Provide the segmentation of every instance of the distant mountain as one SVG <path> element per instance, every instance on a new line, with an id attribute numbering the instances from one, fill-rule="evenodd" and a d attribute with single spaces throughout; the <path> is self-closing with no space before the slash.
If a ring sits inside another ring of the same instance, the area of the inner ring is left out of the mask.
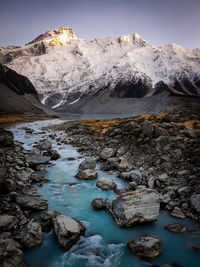
<path id="1" fill-rule="evenodd" d="M 0 114 L 6 115 L 10 114 L 15 115 L 23 114 L 26 115 L 41 114 L 48 110 L 40 103 L 40 101 L 37 92 L 35 88 L 29 80 L 29 79 L 6 67 L 0 64 Z"/>
<path id="2" fill-rule="evenodd" d="M 185 49 L 180 46 L 173 44 L 154 46 L 150 45 L 137 34 L 123 35 L 118 38 L 109 37 L 104 39 L 96 39 L 89 41 L 77 38 L 72 29 L 61 27 L 60 29 L 52 31 L 48 31 L 42 34 L 25 46 L 18 48 L 12 47 L 0 49 L 0 61 L 21 74 L 27 76 L 35 86 L 39 94 L 42 103 L 55 110 L 77 112 L 85 105 L 89 106 L 89 101 L 96 99 L 95 105 L 101 104 L 101 111 L 103 107 L 99 99 L 103 97 L 105 104 L 107 99 L 113 103 L 115 98 L 118 103 L 121 98 L 130 99 L 147 97 L 159 94 L 163 92 L 168 92 L 168 94 L 200 96 L 200 48 L 192 50 Z"/>

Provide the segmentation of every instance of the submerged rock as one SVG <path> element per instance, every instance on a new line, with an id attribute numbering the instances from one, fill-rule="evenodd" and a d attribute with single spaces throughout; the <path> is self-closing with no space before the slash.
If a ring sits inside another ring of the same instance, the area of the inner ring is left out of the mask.
<path id="1" fill-rule="evenodd" d="M 97 172 L 95 170 L 87 169 L 86 170 L 82 170 L 77 173 L 75 177 L 82 180 L 91 180 L 97 178 Z"/>
<path id="2" fill-rule="evenodd" d="M 43 210 L 47 208 L 48 206 L 48 201 L 44 199 L 39 196 L 35 195 L 21 195 L 16 197 L 16 201 L 20 206 L 32 209 L 41 210 Z"/>
<path id="3" fill-rule="evenodd" d="M 16 266 L 25 267 L 24 257 L 21 248 L 20 244 L 14 240 L 9 238 L 4 238 L 0 237 L 0 265 L 5 267 Z"/>
<path id="4" fill-rule="evenodd" d="M 173 224 L 169 224 L 165 225 L 165 229 L 170 232 L 177 233 L 181 233 L 186 232 L 186 227 L 183 225 L 176 223 L 171 223 Z"/>
<path id="5" fill-rule="evenodd" d="M 115 183 L 112 179 L 103 177 L 101 178 L 99 178 L 96 184 L 96 186 L 104 190 L 111 190 L 116 188 L 116 184 Z"/>
<path id="6" fill-rule="evenodd" d="M 135 223 L 150 222 L 157 220 L 157 218 L 159 214 L 160 204 L 159 195 L 157 191 L 152 189 L 138 189 L 135 191 L 129 192 L 119 195 L 116 199 L 112 201 L 112 206 L 110 210 L 110 211 L 119 227 L 129 227 Z"/>
<path id="7" fill-rule="evenodd" d="M 70 249 L 74 244 L 76 244 L 80 237 L 80 236 L 84 234 L 85 230 L 84 226 L 78 221 L 75 219 L 68 216 L 62 215 L 60 215 L 55 218 L 54 219 L 54 227 L 55 231 L 59 244 L 62 249 L 66 251 Z"/>
<path id="8" fill-rule="evenodd" d="M 144 258 L 154 258 L 160 255 L 161 253 L 161 242 L 159 237 L 153 236 L 148 236 L 144 237 L 140 237 L 135 239 L 134 240 L 127 243 L 128 248 L 130 249 L 132 253 L 139 257 Z"/>
<path id="9" fill-rule="evenodd" d="M 110 207 L 110 203 L 108 199 L 106 198 L 96 198 L 92 200 L 91 205 L 94 210 L 96 210 L 109 209 Z"/>

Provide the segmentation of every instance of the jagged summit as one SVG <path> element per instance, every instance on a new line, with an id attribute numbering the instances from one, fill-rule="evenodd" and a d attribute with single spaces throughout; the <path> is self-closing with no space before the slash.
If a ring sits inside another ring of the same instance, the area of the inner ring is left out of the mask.
<path id="1" fill-rule="evenodd" d="M 125 35 L 121 35 L 119 38 L 119 42 L 122 43 L 127 44 L 131 44 L 131 43 L 135 45 L 141 46 L 145 46 L 149 45 L 147 43 L 139 34 L 135 33 L 133 34 Z"/>
<path id="2" fill-rule="evenodd" d="M 37 42 L 42 41 L 46 44 L 55 45 L 59 43 L 60 44 L 65 44 L 69 41 L 72 40 L 77 39 L 77 38 L 74 32 L 71 28 L 67 27 L 61 27 L 52 31 L 53 30 L 48 30 L 48 31 L 40 35 L 36 38 L 27 44 L 28 45 L 33 44 Z"/>

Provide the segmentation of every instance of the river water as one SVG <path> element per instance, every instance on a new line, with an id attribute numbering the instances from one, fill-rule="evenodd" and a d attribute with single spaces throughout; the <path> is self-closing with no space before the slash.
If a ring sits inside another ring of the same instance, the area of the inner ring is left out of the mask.
<path id="1" fill-rule="evenodd" d="M 151 264 L 156 264 L 160 266 L 167 266 L 167 264 L 176 262 L 185 267 L 200 267 L 200 251 L 195 251 L 190 249 L 192 245 L 196 245 L 200 246 L 200 229 L 194 221 L 187 219 L 183 220 L 174 218 L 164 211 L 161 211 L 158 219 L 156 222 L 143 225 L 138 225 L 127 229 L 118 227 L 109 213 L 105 211 L 93 211 L 90 204 L 93 199 L 97 197 L 106 197 L 111 200 L 117 197 L 112 191 L 103 191 L 95 186 L 96 180 L 86 181 L 77 180 L 74 176 L 77 172 L 78 166 L 83 159 L 76 149 L 70 145 L 57 145 L 56 141 L 52 140 L 53 144 L 53 148 L 60 152 L 61 158 L 54 162 L 55 166 L 47 167 L 43 174 L 51 181 L 44 184 L 44 186 L 38 189 L 38 193 L 43 195 L 49 202 L 49 209 L 58 211 L 63 214 L 77 218 L 83 223 L 87 230 L 86 233 L 74 247 L 67 252 L 63 252 L 58 245 L 53 231 L 44 235 L 44 241 L 42 245 L 33 249 L 25 251 L 25 258 L 27 266 L 38 267 L 62 267 L 66 266 L 81 267 L 87 266 L 98 267 L 102 266 L 109 267 L 151 266 Z M 148 234 L 155 235 L 161 237 L 162 249 L 162 255 L 152 260 L 142 260 L 132 255 L 126 246 L 127 242 L 135 238 Z M 60 120 L 47 120 L 20 124 L 11 129 L 15 135 L 15 139 L 23 142 L 26 149 L 31 149 L 35 141 L 39 141 L 44 136 L 48 138 L 49 133 L 43 134 L 40 129 L 44 126 L 60 122 Z M 164 225 L 175 222 L 182 223 L 187 227 L 188 231 L 182 234 L 169 233 L 164 229 Z M 120 188 L 124 187 L 127 183 L 120 179 L 110 175 L 106 172 L 100 170 L 98 165 L 98 177 L 112 177 Z M 77 116 L 65 116 L 61 120 L 88 118 L 87 114 L 83 116 L 75 115 Z M 33 135 L 26 134 L 24 130 L 20 128 L 25 126 L 35 130 Z M 95 118 L 112 117 L 104 114 L 103 116 L 94 115 L 91 117 Z M 74 157 L 75 161 L 68 161 L 67 157 Z M 72 186 L 67 185 L 70 182 L 78 183 Z"/>

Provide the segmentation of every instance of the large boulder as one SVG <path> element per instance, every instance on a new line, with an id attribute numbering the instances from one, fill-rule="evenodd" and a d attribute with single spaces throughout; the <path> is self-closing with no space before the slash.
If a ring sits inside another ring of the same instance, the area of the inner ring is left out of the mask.
<path id="1" fill-rule="evenodd" d="M 54 227 L 55 231 L 59 244 L 62 249 L 66 251 L 70 249 L 74 244 L 76 244 L 80 237 L 80 236 L 84 234 L 85 230 L 84 226 L 78 221 L 75 219 L 68 216 L 62 215 L 60 215 L 55 218 L 54 219 Z"/>
<path id="2" fill-rule="evenodd" d="M 133 240 L 127 243 L 128 248 L 130 249 L 133 254 L 139 257 L 144 258 L 151 259 L 156 257 L 160 255 L 161 253 L 161 245 L 160 238 L 155 236 L 147 236 L 143 237 L 140 237 Z"/>
<path id="3" fill-rule="evenodd" d="M 21 248 L 20 244 L 14 240 L 9 238 L 4 238 L 0 237 L 0 264 L 2 267 L 6 267 L 15 266 L 25 267 L 24 257 Z"/>
<path id="4" fill-rule="evenodd" d="M 37 145 L 36 147 L 41 150 L 48 150 L 52 149 L 52 145 L 51 141 L 47 140 L 41 140 Z"/>
<path id="5" fill-rule="evenodd" d="M 48 201 L 44 199 L 39 196 L 35 195 L 20 195 L 22 196 L 17 196 L 16 199 L 17 204 L 23 207 L 33 209 L 39 210 L 43 210 L 47 209 L 48 205 Z"/>
<path id="6" fill-rule="evenodd" d="M 96 166 L 96 159 L 93 157 L 91 157 L 86 159 L 82 162 L 81 162 L 79 166 L 79 170 L 84 170 L 89 169 L 94 170 Z"/>
<path id="7" fill-rule="evenodd" d="M 107 147 L 103 149 L 100 154 L 101 158 L 106 160 L 107 159 L 115 156 L 116 152 L 116 150 L 112 148 Z"/>
<path id="8" fill-rule="evenodd" d="M 159 215 L 160 204 L 159 195 L 157 191 L 152 189 L 148 189 L 147 188 L 143 189 L 138 189 L 134 191 L 121 194 L 117 198 L 112 201 L 112 206 L 110 210 L 110 211 L 119 227 L 129 227 L 135 223 L 150 222 L 157 220 L 158 215 Z"/>
<path id="9" fill-rule="evenodd" d="M 96 186 L 104 190 L 112 190 L 116 188 L 116 184 L 115 183 L 112 179 L 104 177 L 101 178 L 100 177 L 96 183 Z"/>
<path id="10" fill-rule="evenodd" d="M 20 241 L 20 242 L 24 248 L 31 248 L 39 245 L 42 244 L 43 240 L 43 235 L 41 226 L 39 223 L 31 221 L 27 224 L 22 226 L 22 227 L 19 231 L 18 236 L 16 236 Z"/>
<path id="11" fill-rule="evenodd" d="M 110 207 L 110 203 L 108 199 L 106 198 L 96 198 L 92 200 L 91 205 L 94 210 L 98 210 L 109 209 Z"/>
<path id="12" fill-rule="evenodd" d="M 35 167 L 38 165 L 45 164 L 47 164 L 51 159 L 52 158 L 48 156 L 34 155 L 30 155 L 26 157 L 27 164 L 28 162 L 30 166 L 34 168 Z"/>
<path id="13" fill-rule="evenodd" d="M 82 170 L 77 173 L 75 177 L 82 180 L 91 180 L 97 178 L 97 172 L 95 170 L 87 169 L 86 170 Z"/>
<path id="14" fill-rule="evenodd" d="M 12 229 L 16 224 L 16 218 L 14 216 L 10 215 L 0 215 L 0 230 L 6 231 Z"/>

